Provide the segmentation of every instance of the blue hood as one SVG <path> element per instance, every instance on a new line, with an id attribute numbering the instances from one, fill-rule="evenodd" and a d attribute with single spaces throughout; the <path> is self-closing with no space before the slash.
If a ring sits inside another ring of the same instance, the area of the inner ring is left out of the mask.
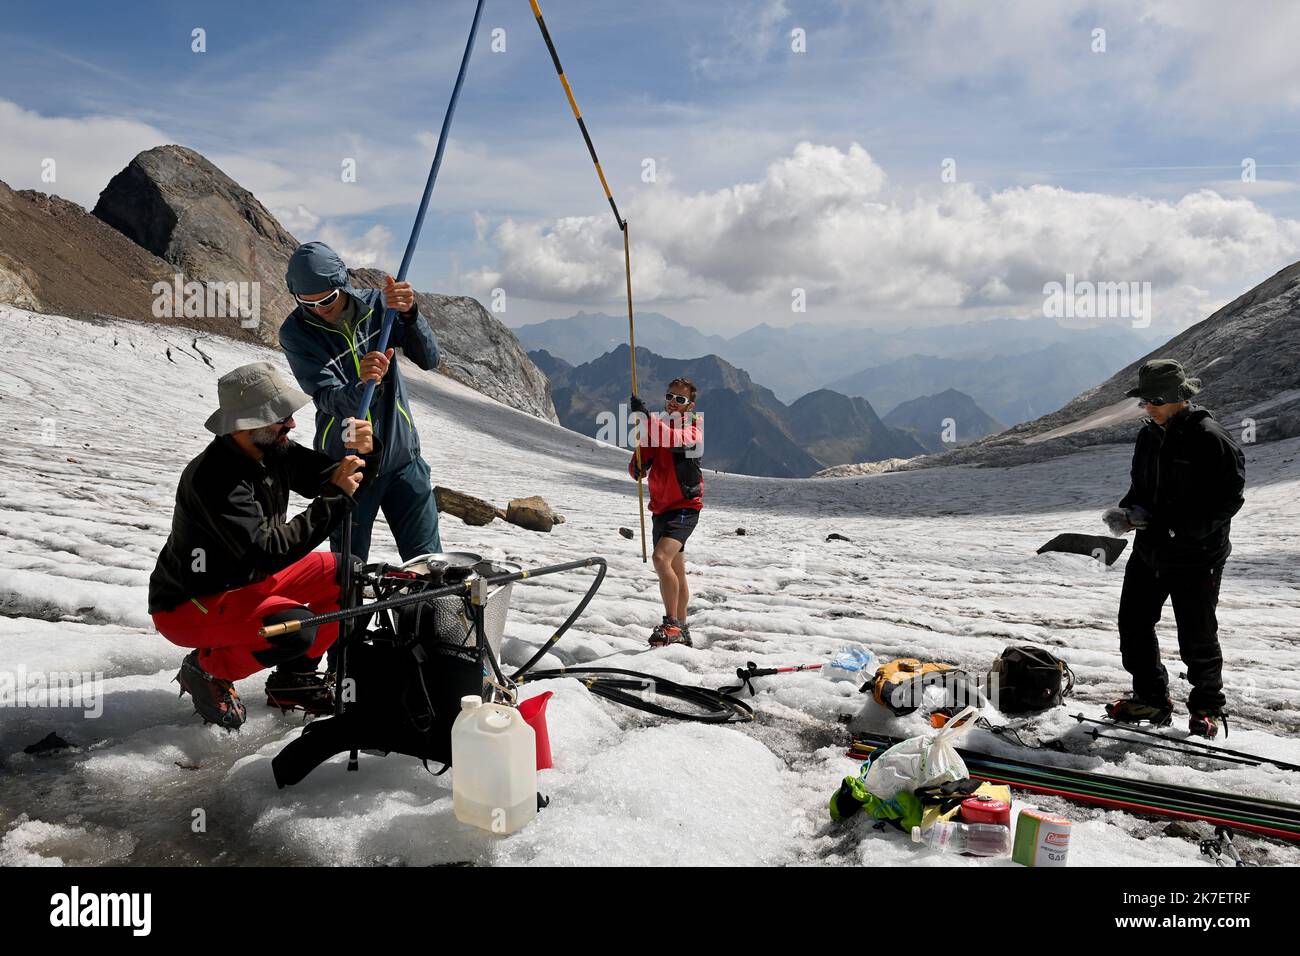
<path id="1" fill-rule="evenodd" d="M 347 268 L 337 253 L 322 242 L 310 242 L 301 245 L 295 250 L 289 261 L 285 278 L 288 289 L 292 295 L 311 295 L 340 289 L 359 299 L 361 295 L 350 285 Z"/>

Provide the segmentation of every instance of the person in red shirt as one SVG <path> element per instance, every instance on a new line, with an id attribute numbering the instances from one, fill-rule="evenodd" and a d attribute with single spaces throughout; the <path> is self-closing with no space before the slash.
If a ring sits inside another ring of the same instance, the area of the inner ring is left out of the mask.
<path id="1" fill-rule="evenodd" d="M 633 478 L 648 477 L 653 525 L 653 559 L 665 612 L 661 623 L 653 629 L 649 642 L 653 646 L 676 644 L 692 645 L 687 619 L 689 595 L 684 554 L 686 542 L 697 525 L 702 504 L 703 483 L 700 465 L 703 441 L 702 418 L 695 410 L 697 391 L 695 384 L 678 377 L 669 384 L 665 398 L 664 415 L 652 414 L 640 398 L 633 394 L 630 404 L 631 411 L 644 417 L 644 427 L 639 427 L 640 475 L 637 470 L 637 455 L 633 455 L 628 469 Z"/>

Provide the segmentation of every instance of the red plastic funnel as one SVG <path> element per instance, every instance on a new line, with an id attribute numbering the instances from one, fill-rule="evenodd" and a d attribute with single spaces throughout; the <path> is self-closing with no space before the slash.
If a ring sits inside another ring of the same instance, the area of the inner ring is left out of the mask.
<path id="1" fill-rule="evenodd" d="M 551 768 L 553 764 L 546 718 L 546 704 L 553 695 L 553 691 L 547 691 L 519 703 L 518 708 L 525 721 L 534 730 L 536 743 L 536 765 L 538 770 Z"/>

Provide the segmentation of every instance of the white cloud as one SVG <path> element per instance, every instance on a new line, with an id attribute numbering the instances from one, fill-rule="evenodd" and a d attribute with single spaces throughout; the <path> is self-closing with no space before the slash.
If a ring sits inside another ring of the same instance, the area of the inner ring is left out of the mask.
<path id="1" fill-rule="evenodd" d="M 393 235 L 389 229 L 377 224 L 360 233 L 344 224 L 326 220 L 304 205 L 300 204 L 292 208 L 270 208 L 272 215 L 301 242 L 320 241 L 332 247 L 350 268 L 382 268 L 396 271 L 399 261 L 393 249 Z"/>
<path id="2" fill-rule="evenodd" d="M 892 39 L 891 50 L 919 82 L 968 86 L 1013 80 L 1035 99 L 1055 101 L 1060 110 L 1088 110 L 1100 116 L 1116 104 L 1131 103 L 1198 126 L 1230 120 L 1239 124 L 1300 108 L 1300 68 L 1295 53 L 1295 37 L 1300 34 L 1300 5 L 1291 0 L 1252 0 L 1247 10 L 1216 0 L 1054 0 L 1050 3 L 1026 3 L 1021 0 L 988 0 L 964 4 L 941 0 L 890 0 L 883 8 L 883 24 Z M 1093 30 L 1105 30 L 1106 51 L 1093 51 Z"/>
<path id="3" fill-rule="evenodd" d="M 1182 321 L 1212 299 L 1201 287 L 1238 286 L 1243 278 L 1300 258 L 1300 222 L 1273 216 L 1248 200 L 1199 189 L 1175 201 L 1074 191 L 1042 185 L 982 193 L 965 183 L 939 191 L 896 196 L 887 188 L 885 171 L 856 143 L 845 149 L 805 142 L 769 166 L 762 179 L 710 192 L 688 194 L 662 188 L 641 190 L 628 202 L 636 300 L 641 303 L 705 300 L 788 301 L 794 287 L 819 302 L 915 313 L 996 306 L 1026 312 L 1041 308 L 1043 284 L 1070 275 L 1095 281 L 1150 281 L 1168 321 Z M 498 253 L 497 266 L 466 276 L 479 289 L 501 286 L 514 296 L 550 301 L 617 300 L 624 289 L 619 235 L 609 216 L 559 218 L 548 226 L 506 219 L 489 236 Z"/>
<path id="4" fill-rule="evenodd" d="M 332 247 L 350 268 L 383 268 L 395 274 L 401 260 L 394 251 L 392 232 L 380 225 L 375 225 L 359 235 L 335 224 L 326 223 L 314 233 L 314 238 Z"/>
<path id="5" fill-rule="evenodd" d="M 11 101 L 0 99 L 0 178 L 16 189 L 28 188 L 59 195 L 89 208 L 93 207 L 108 181 L 141 151 L 173 141 L 167 134 L 152 126 L 133 120 L 110 116 L 48 117 L 21 107 Z M 55 182 L 46 182 L 42 177 L 46 159 L 54 160 Z"/>
<path id="6" fill-rule="evenodd" d="M 737 72 L 752 72 L 758 69 L 774 48 L 789 35 L 780 25 L 791 16 L 784 0 L 751 0 L 743 3 L 729 5 L 725 12 L 723 29 L 726 34 L 721 45 L 715 37 L 701 38 L 693 44 L 691 63 L 693 70 L 702 75 L 717 78 Z"/>

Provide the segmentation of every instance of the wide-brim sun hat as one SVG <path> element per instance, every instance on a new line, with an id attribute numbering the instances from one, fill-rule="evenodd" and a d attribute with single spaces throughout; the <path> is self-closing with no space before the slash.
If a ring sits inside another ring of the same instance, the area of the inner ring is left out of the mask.
<path id="1" fill-rule="evenodd" d="M 205 428 L 218 435 L 226 435 L 236 431 L 260 428 L 286 419 L 311 402 L 310 396 L 286 382 L 272 363 L 263 361 L 248 364 L 237 368 L 220 377 L 218 384 L 219 408 L 205 421 Z"/>
<path id="2" fill-rule="evenodd" d="M 1187 377 L 1181 363 L 1171 359 L 1153 359 L 1143 364 L 1139 370 L 1137 386 L 1125 392 L 1128 397 L 1151 401 L 1158 401 L 1168 404 L 1186 400 L 1200 391 L 1200 380 Z"/>

